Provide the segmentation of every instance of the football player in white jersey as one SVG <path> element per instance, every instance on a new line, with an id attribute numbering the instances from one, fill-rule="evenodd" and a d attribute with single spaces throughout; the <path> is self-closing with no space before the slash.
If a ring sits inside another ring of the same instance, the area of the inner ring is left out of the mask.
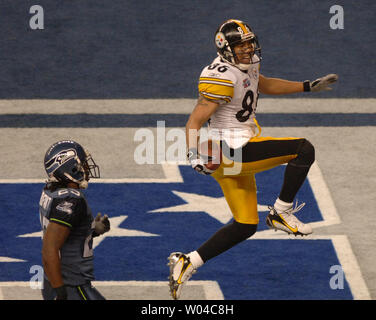
<path id="1" fill-rule="evenodd" d="M 285 171 L 283 184 L 279 195 L 270 210 L 266 222 L 270 228 L 297 235 L 307 235 L 313 232 L 311 226 L 298 220 L 294 214 L 302 208 L 304 204 L 293 206 L 294 198 L 304 181 L 315 158 L 314 146 L 305 138 L 284 137 L 286 138 L 260 137 L 261 129 L 257 122 L 255 115 L 259 92 L 272 95 L 289 94 L 307 91 L 313 92 L 332 89 L 328 86 L 338 80 L 336 73 L 327 75 L 314 81 L 299 82 L 267 77 L 260 74 L 261 50 L 257 37 L 250 27 L 242 21 L 231 19 L 220 25 L 215 34 L 215 44 L 217 48 L 218 56 L 211 64 L 203 69 L 199 79 L 198 89 L 200 95 L 197 103 L 186 125 L 186 132 L 188 151 L 188 159 L 195 170 L 203 174 L 211 174 L 220 185 L 235 220 L 220 229 L 196 250 L 189 253 L 174 252 L 168 257 L 170 270 L 169 282 L 171 295 L 175 299 L 179 298 L 182 286 L 203 263 L 250 237 L 256 232 L 259 220 L 258 216 L 255 174 L 283 164 L 287 164 Z M 205 166 L 205 160 L 199 155 L 199 130 L 209 120 L 210 139 L 221 147 L 222 161 L 218 169 L 214 171 Z"/>

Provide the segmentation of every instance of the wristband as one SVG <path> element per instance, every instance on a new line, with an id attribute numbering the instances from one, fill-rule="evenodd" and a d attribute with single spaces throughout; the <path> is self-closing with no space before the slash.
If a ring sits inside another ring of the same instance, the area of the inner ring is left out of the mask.
<path id="1" fill-rule="evenodd" d="M 306 92 L 310 92 L 311 90 L 310 82 L 309 80 L 305 80 L 303 83 L 303 88 L 304 90 L 302 91 Z"/>
<path id="2" fill-rule="evenodd" d="M 67 291 L 65 286 L 64 285 L 57 288 L 54 288 L 54 291 L 55 289 L 57 295 L 56 300 L 67 300 Z"/>

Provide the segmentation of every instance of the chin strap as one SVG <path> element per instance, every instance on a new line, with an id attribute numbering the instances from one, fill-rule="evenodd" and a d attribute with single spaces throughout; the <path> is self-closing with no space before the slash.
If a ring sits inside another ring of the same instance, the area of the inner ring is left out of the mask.
<path id="1" fill-rule="evenodd" d="M 243 71 L 248 71 L 250 68 L 252 64 L 234 64 L 236 67 Z"/>
<path id="2" fill-rule="evenodd" d="M 88 185 L 88 181 L 85 178 L 86 175 L 84 173 L 84 179 L 81 181 L 78 180 L 73 178 L 73 177 L 66 173 L 63 174 L 71 181 L 77 184 L 78 184 L 80 189 L 87 189 Z"/>
<path id="3" fill-rule="evenodd" d="M 86 180 L 84 180 L 80 182 L 79 185 L 80 189 L 87 189 L 88 185 L 88 181 Z"/>
<path id="4" fill-rule="evenodd" d="M 50 176 L 52 177 L 48 177 L 48 180 L 47 178 L 46 183 L 57 183 L 60 181 L 55 178 L 56 177 Z"/>
<path id="5" fill-rule="evenodd" d="M 253 63 L 247 64 L 236 64 L 235 62 L 235 58 L 233 52 L 231 58 L 231 62 L 227 59 L 226 59 L 218 53 L 217 54 L 218 56 L 226 62 L 229 63 L 234 66 L 243 71 L 248 71 L 253 64 L 259 63 L 259 61 Z M 251 59 L 252 61 L 252 58 Z"/>

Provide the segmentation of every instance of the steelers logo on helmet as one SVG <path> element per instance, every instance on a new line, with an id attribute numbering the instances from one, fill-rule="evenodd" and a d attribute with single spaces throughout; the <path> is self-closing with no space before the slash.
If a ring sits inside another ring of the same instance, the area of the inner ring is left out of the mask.
<path id="1" fill-rule="evenodd" d="M 219 26 L 215 33 L 215 42 L 218 54 L 222 59 L 244 71 L 249 69 L 252 64 L 259 63 L 261 60 L 261 48 L 259 44 L 258 39 L 256 35 L 250 26 L 242 21 L 233 19 L 229 19 Z M 243 64 L 238 62 L 236 56 L 234 52 L 235 47 L 245 41 L 249 41 L 253 48 L 251 56 L 251 62 L 248 64 Z M 254 57 L 255 54 L 258 57 Z"/>
<path id="2" fill-rule="evenodd" d="M 225 35 L 221 32 L 217 32 L 216 36 L 215 37 L 215 42 L 217 47 L 219 48 L 223 48 L 226 44 L 226 40 Z"/>

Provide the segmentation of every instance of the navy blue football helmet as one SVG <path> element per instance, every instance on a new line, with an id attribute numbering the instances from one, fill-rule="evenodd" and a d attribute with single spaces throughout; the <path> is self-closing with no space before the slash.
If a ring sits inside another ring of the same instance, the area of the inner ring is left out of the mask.
<path id="1" fill-rule="evenodd" d="M 96 164 L 91 156 L 81 145 L 74 141 L 70 140 L 63 140 L 55 143 L 48 149 L 45 155 L 44 162 L 45 169 L 49 178 L 49 182 L 58 182 L 64 184 L 71 182 L 77 183 L 81 189 L 85 189 L 87 186 L 90 178 L 100 178 L 100 173 L 99 168 Z"/>

